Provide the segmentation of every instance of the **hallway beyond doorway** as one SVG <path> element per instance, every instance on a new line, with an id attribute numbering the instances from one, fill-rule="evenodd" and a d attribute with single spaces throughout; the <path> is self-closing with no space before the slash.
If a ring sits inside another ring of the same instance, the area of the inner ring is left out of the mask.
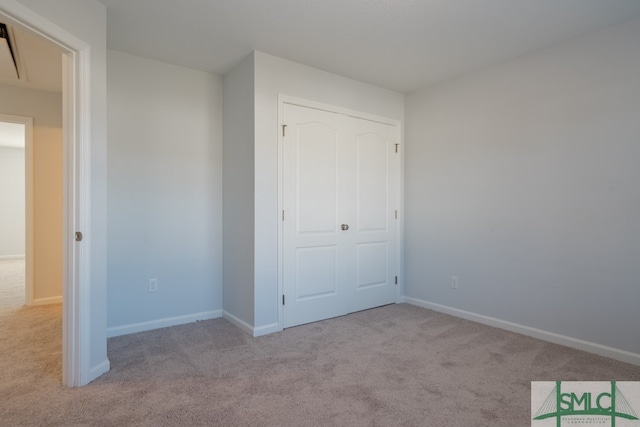
<path id="1" fill-rule="evenodd" d="M 11 407 L 6 390 L 17 390 L 26 382 L 34 379 L 34 383 L 59 387 L 62 374 L 62 304 L 54 304 L 39 306 L 26 306 L 24 301 L 25 259 L 0 259 L 0 341 L 2 345 L 0 360 L 0 372 L 2 372 L 2 383 L 0 393 L 3 397 L 1 406 L 7 404 L 0 412 Z"/>
<path id="2" fill-rule="evenodd" d="M 25 305 L 25 258 L 19 259 L 8 259 L 0 260 L 0 310 L 16 308 Z"/>

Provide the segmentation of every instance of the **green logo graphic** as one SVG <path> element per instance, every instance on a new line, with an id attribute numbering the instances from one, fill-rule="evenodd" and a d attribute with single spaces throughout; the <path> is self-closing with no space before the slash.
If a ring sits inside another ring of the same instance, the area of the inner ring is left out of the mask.
<path id="1" fill-rule="evenodd" d="M 561 381 L 556 381 L 556 385 L 550 393 L 542 405 L 533 417 L 533 420 L 542 420 L 555 417 L 557 427 L 561 427 L 561 423 L 562 417 L 575 416 L 600 416 L 609 417 L 611 421 L 611 426 L 615 427 L 616 418 L 622 418 L 630 420 L 639 420 L 638 416 L 616 384 L 616 381 L 611 381 L 611 386 L 610 391 L 599 393 L 585 392 L 581 393 L 569 392 L 562 392 L 561 387 Z"/>

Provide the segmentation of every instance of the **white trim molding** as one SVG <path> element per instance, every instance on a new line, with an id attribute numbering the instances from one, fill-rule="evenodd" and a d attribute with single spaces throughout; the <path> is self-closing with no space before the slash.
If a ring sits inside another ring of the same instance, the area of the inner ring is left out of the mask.
<path id="1" fill-rule="evenodd" d="M 245 332 L 253 337 L 257 337 L 273 333 L 283 331 L 278 322 L 257 327 L 255 327 L 246 322 L 234 315 L 226 311 L 223 311 L 222 316 L 225 319 Z"/>
<path id="2" fill-rule="evenodd" d="M 23 259 L 27 258 L 23 255 L 17 254 L 19 255 L 6 255 L 0 256 L 0 261 L 5 260 L 16 260 Z"/>
<path id="3" fill-rule="evenodd" d="M 90 377 L 95 378 L 97 378 L 110 370 L 110 362 L 108 359 L 104 360 L 100 363 L 92 367 L 89 373 Z"/>
<path id="4" fill-rule="evenodd" d="M 34 306 L 38 306 L 56 304 L 60 304 L 64 301 L 63 300 L 62 296 L 56 296 L 58 297 L 54 297 L 42 298 L 34 299 L 30 305 Z"/>
<path id="5" fill-rule="evenodd" d="M 253 328 L 253 332 L 252 335 L 253 337 L 257 337 L 270 334 L 272 333 L 279 332 L 283 330 L 280 326 L 279 323 L 271 323 L 273 324 L 269 324 Z"/>
<path id="6" fill-rule="evenodd" d="M 514 332 L 557 344 L 566 346 L 624 362 L 640 366 L 640 354 L 638 354 L 623 350 L 547 331 L 475 313 L 410 297 L 405 296 L 405 301 L 410 304 L 429 309 L 461 318 Z"/>
<path id="7" fill-rule="evenodd" d="M 209 311 L 190 314 L 159 319 L 155 320 L 107 328 L 107 336 L 108 338 L 157 329 L 180 325 L 200 321 L 213 319 L 222 317 L 222 310 L 212 310 L 214 311 Z"/>
<path id="8" fill-rule="evenodd" d="M 223 318 L 238 327 L 245 332 L 253 336 L 254 329 L 251 325 L 239 318 L 232 314 L 228 312 L 223 310 L 222 315 Z"/>

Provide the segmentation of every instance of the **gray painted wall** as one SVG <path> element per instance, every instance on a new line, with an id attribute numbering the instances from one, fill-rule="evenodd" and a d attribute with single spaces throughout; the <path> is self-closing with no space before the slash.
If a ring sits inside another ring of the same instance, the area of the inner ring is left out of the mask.
<path id="1" fill-rule="evenodd" d="M 406 104 L 406 296 L 484 315 L 630 352 L 640 353 L 640 309 L 640 222 L 640 142 L 640 20 L 636 20 L 409 95 Z M 449 289 L 451 275 L 460 276 L 460 290 Z"/>
<path id="2" fill-rule="evenodd" d="M 224 153 L 223 182 L 224 189 L 223 204 L 224 296 L 224 307 L 225 315 L 230 315 L 250 327 L 254 324 L 254 148 L 254 58 L 252 53 L 224 77 Z"/>
<path id="3" fill-rule="evenodd" d="M 108 149 L 108 327 L 112 328 L 222 310 L 222 78 L 208 73 L 187 69 L 122 53 L 108 51 L 108 90 L 109 142 Z M 158 292 L 148 292 L 148 280 L 158 278 Z"/>

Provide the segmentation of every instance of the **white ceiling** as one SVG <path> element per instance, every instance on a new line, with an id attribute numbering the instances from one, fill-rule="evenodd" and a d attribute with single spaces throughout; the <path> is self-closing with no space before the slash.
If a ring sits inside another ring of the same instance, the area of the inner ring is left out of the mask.
<path id="1" fill-rule="evenodd" d="M 254 49 L 345 76 L 402 92 L 406 92 L 501 61 L 527 53 L 640 15 L 640 0 L 188 0 L 100 0 L 107 8 L 108 48 L 187 67 L 223 75 Z"/>
<path id="2" fill-rule="evenodd" d="M 25 125 L 21 124 L 5 122 L 0 122 L 0 147 L 21 148 L 25 148 Z"/>

